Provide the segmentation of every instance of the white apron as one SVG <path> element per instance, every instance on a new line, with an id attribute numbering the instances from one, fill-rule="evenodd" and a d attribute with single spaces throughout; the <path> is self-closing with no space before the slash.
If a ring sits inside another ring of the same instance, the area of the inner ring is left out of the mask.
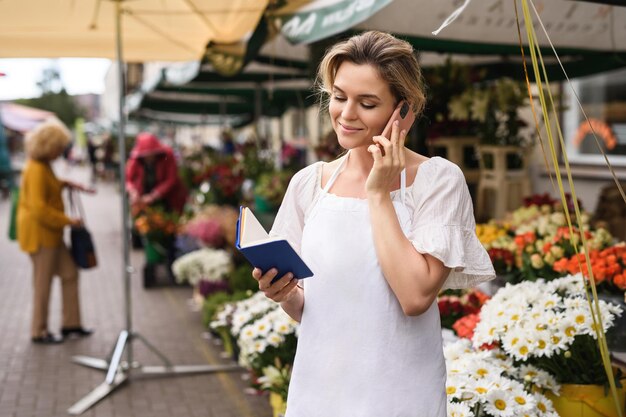
<path id="1" fill-rule="evenodd" d="M 345 164 L 346 156 L 329 181 L 304 225 L 301 255 L 316 275 L 303 281 L 305 300 L 294 366 L 288 396 L 287 417 L 446 417 L 445 371 L 438 306 L 435 301 L 422 316 L 406 317 L 383 275 L 375 253 L 367 200 L 336 196 L 328 192 Z M 403 170 L 400 191 L 392 193 L 393 203 L 403 231 L 406 235 L 410 229 L 411 217 L 404 204 L 407 177 Z"/>

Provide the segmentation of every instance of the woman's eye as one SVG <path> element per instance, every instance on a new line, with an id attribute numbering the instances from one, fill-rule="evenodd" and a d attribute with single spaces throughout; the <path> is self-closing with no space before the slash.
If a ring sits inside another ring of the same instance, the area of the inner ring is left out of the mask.
<path id="1" fill-rule="evenodd" d="M 361 105 L 366 109 L 371 109 L 377 106 L 374 106 L 376 105 L 370 104 L 362 103 Z"/>
<path id="2" fill-rule="evenodd" d="M 339 101 L 345 101 L 346 99 L 345 97 L 341 97 L 341 96 L 334 95 L 333 98 L 334 100 Z"/>

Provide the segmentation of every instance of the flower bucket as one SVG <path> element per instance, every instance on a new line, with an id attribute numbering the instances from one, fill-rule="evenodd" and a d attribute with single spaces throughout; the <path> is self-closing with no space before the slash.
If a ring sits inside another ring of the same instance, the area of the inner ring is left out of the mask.
<path id="1" fill-rule="evenodd" d="M 152 241 L 146 238 L 143 243 L 144 243 L 144 250 L 147 264 L 155 264 L 163 262 L 166 258 L 167 254 L 167 250 L 163 245 L 158 242 Z"/>
<path id="2" fill-rule="evenodd" d="M 560 416 L 573 417 L 619 417 L 618 411 L 615 408 L 615 404 L 612 396 L 610 392 L 605 393 L 605 388 L 600 385 L 589 385 L 563 384 L 561 387 L 560 395 L 556 396 L 550 392 L 547 393 L 548 398 L 552 401 L 555 409 Z M 624 387 L 618 389 L 619 403 L 622 410 L 622 415 L 624 415 L 624 409 L 626 394 Z"/>
<path id="3" fill-rule="evenodd" d="M 286 410 L 286 403 L 279 394 L 270 391 L 269 397 L 269 401 L 273 411 L 273 417 L 284 417 Z"/>

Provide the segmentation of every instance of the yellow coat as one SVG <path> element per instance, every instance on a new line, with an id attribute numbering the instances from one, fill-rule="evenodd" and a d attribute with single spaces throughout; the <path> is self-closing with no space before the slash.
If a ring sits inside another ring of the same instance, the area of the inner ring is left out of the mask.
<path id="1" fill-rule="evenodd" d="M 30 159 L 26 164 L 22 173 L 22 182 L 19 197 L 17 216 L 17 239 L 22 250 L 29 253 L 37 252 L 40 247 L 56 247 L 61 245 L 63 240 L 63 228 L 70 224 L 70 220 L 64 213 L 64 205 L 62 197 L 63 182 L 57 179 L 49 163 Z"/>

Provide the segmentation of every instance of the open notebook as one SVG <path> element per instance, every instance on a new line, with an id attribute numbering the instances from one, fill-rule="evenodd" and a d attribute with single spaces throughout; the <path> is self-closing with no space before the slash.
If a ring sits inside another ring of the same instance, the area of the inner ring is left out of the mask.
<path id="1" fill-rule="evenodd" d="M 266 231 L 249 208 L 242 206 L 237 224 L 236 246 L 254 267 L 258 268 L 265 272 L 272 268 L 276 268 L 279 272 L 274 280 L 277 280 L 287 273 L 292 272 L 296 278 L 300 279 L 313 276 L 313 272 L 310 269 L 286 239 L 275 237 L 270 237 Z"/>

